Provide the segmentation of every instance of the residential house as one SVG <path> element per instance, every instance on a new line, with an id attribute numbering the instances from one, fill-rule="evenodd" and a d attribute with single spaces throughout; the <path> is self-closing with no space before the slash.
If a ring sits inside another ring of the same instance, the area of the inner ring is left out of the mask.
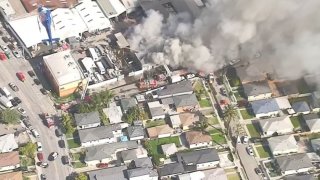
<path id="1" fill-rule="evenodd" d="M 128 169 L 127 171 L 128 179 L 131 180 L 158 180 L 158 175 L 157 171 L 147 167 L 138 167 L 140 168 Z"/>
<path id="2" fill-rule="evenodd" d="M 309 114 L 311 111 L 309 106 L 307 102 L 303 101 L 298 101 L 300 102 L 296 102 L 292 104 L 292 107 L 294 111 L 297 115 L 302 114 Z"/>
<path id="3" fill-rule="evenodd" d="M 319 112 L 320 110 L 320 91 L 314 91 L 311 96 L 311 105 L 310 105 L 312 110 L 316 112 Z"/>
<path id="4" fill-rule="evenodd" d="M 132 161 L 132 162 L 135 168 L 136 167 L 146 167 L 153 168 L 153 163 L 152 165 L 151 157 L 146 157 L 144 158 L 139 158 Z"/>
<path id="5" fill-rule="evenodd" d="M 0 153 L 3 153 L 10 152 L 18 148 L 18 143 L 17 145 L 16 141 L 14 137 L 14 134 L 5 134 L 7 135 L 0 136 Z"/>
<path id="6" fill-rule="evenodd" d="M 102 169 L 91 171 L 88 172 L 89 179 L 92 180 L 127 180 L 126 173 L 127 167 L 125 166 L 117 166 L 119 167 L 114 167 Z"/>
<path id="7" fill-rule="evenodd" d="M 74 114 L 75 121 L 76 123 L 77 129 L 84 129 L 97 127 L 101 125 L 101 121 L 100 119 L 99 114 L 96 110 L 95 112 L 85 113 L 78 114 Z"/>
<path id="8" fill-rule="evenodd" d="M 133 149 L 121 151 L 121 154 L 120 152 L 122 159 L 122 161 L 126 164 L 132 163 L 130 162 L 136 159 L 148 157 L 147 151 L 142 147 L 138 147 L 137 149 Z"/>
<path id="9" fill-rule="evenodd" d="M 122 120 L 123 113 L 122 115 L 122 112 L 121 107 L 116 105 L 115 103 L 111 103 L 109 107 L 108 108 L 104 108 L 103 110 L 104 114 L 108 117 L 110 124 L 115 124 L 124 122 Z"/>
<path id="10" fill-rule="evenodd" d="M 127 129 L 127 133 L 129 138 L 131 141 L 135 140 L 139 140 L 144 139 L 145 135 L 145 132 L 143 127 L 141 126 L 129 126 Z"/>
<path id="11" fill-rule="evenodd" d="M 281 96 L 296 97 L 298 97 L 300 93 L 299 92 L 298 85 L 296 80 L 292 80 L 294 81 L 289 81 L 277 82 L 276 84 L 278 91 L 279 92 Z"/>
<path id="12" fill-rule="evenodd" d="M 284 177 L 284 180 L 316 180 L 316 179 L 313 174 L 307 174 L 305 175 L 292 175 Z"/>
<path id="13" fill-rule="evenodd" d="M 14 151 L 6 153 L 1 153 L 0 156 L 0 171 L 5 171 L 12 170 L 16 169 L 20 167 L 20 162 L 19 155 L 18 151 Z"/>
<path id="14" fill-rule="evenodd" d="M 21 171 L 17 171 L 15 172 L 11 172 L 3 174 L 0 174 L 0 179 L 3 180 L 22 180 L 24 179 L 22 175 L 22 172 Z"/>
<path id="15" fill-rule="evenodd" d="M 180 113 L 179 115 L 181 123 L 181 126 L 183 130 L 188 130 L 193 127 L 195 126 L 195 124 L 199 121 L 199 117 L 196 113 L 192 113 L 186 112 L 188 113 Z"/>
<path id="16" fill-rule="evenodd" d="M 277 134 L 277 135 L 281 135 L 288 134 L 293 132 L 294 128 L 292 124 L 289 116 L 282 116 L 280 117 L 276 117 L 268 119 L 262 119 L 258 120 L 258 122 L 260 126 L 262 131 L 262 135 L 266 137 L 271 136 Z"/>
<path id="17" fill-rule="evenodd" d="M 171 136 L 174 132 L 174 130 L 170 127 L 168 126 L 170 125 L 164 124 L 166 125 L 154 126 L 156 127 L 147 128 L 147 133 L 148 131 L 149 138 L 160 138 L 167 137 Z"/>
<path id="18" fill-rule="evenodd" d="M 238 66 L 234 69 L 235 68 L 229 68 L 228 71 L 233 71 L 235 70 L 236 75 L 239 77 L 242 83 L 243 84 L 256 81 L 261 81 L 266 79 L 266 77 L 261 70 L 261 69 L 257 68 L 260 66 L 250 65 L 245 65 L 243 66 Z"/>
<path id="19" fill-rule="evenodd" d="M 226 180 L 228 179 L 226 174 L 223 168 L 217 168 L 215 169 L 211 169 L 199 171 L 192 172 L 184 174 L 178 175 L 178 179 L 176 180 L 201 180 Z"/>
<path id="20" fill-rule="evenodd" d="M 319 114 L 306 114 L 308 115 L 303 115 L 303 119 L 305 120 L 306 124 L 308 127 L 310 131 L 310 132 L 315 133 L 320 132 L 320 119 L 318 115 Z"/>
<path id="21" fill-rule="evenodd" d="M 248 82 L 250 83 L 243 84 L 244 93 L 246 94 L 248 101 L 253 101 L 258 100 L 271 98 L 272 96 L 272 92 L 270 88 L 267 80 L 263 80 L 265 81 Z"/>
<path id="22" fill-rule="evenodd" d="M 271 137 L 267 139 L 271 151 L 275 156 L 277 155 L 293 153 L 297 153 L 299 148 L 297 144 L 297 142 L 294 137 L 294 135 L 282 135 L 284 136 L 279 136 Z"/>
<path id="23" fill-rule="evenodd" d="M 185 170 L 190 171 L 196 171 L 201 170 L 214 168 L 218 166 L 219 165 L 220 159 L 216 150 L 212 148 L 208 148 L 210 149 L 204 149 L 188 152 L 180 152 L 176 153 L 179 163 L 180 161 L 184 166 Z"/>
<path id="24" fill-rule="evenodd" d="M 161 145 L 161 148 L 164 155 L 166 155 L 166 157 L 169 157 L 174 154 L 178 151 L 175 143 L 171 143 L 169 144 L 165 144 Z"/>
<path id="25" fill-rule="evenodd" d="M 179 114 L 174 115 L 170 116 L 170 124 L 172 128 L 177 129 L 175 128 L 180 128 L 181 123 Z"/>
<path id="26" fill-rule="evenodd" d="M 288 99 L 288 97 L 284 97 L 286 96 L 282 97 L 279 97 L 275 98 L 280 109 L 281 110 L 285 111 L 289 114 L 291 115 L 295 113 Z"/>
<path id="27" fill-rule="evenodd" d="M 122 135 L 122 129 L 120 125 L 118 124 L 114 125 L 106 126 L 102 126 L 94 128 L 80 130 L 78 131 L 81 144 L 82 147 L 87 147 L 105 144 L 117 142 L 117 138 L 121 137 Z"/>
<path id="28" fill-rule="evenodd" d="M 174 163 L 166 164 L 159 168 L 159 174 L 160 178 L 164 180 L 165 179 L 172 177 L 177 177 L 179 175 L 184 173 L 185 171 L 182 163 L 178 162 Z"/>
<path id="29" fill-rule="evenodd" d="M 311 139 L 310 142 L 312 147 L 315 152 L 320 151 L 320 138 L 316 138 L 318 139 Z"/>
<path id="30" fill-rule="evenodd" d="M 126 99 L 121 99 L 120 101 L 120 105 L 122 109 L 123 113 L 126 113 L 128 109 L 132 108 L 137 106 L 137 102 L 135 98 L 124 98 Z"/>
<path id="31" fill-rule="evenodd" d="M 176 110 L 179 113 L 184 112 L 197 111 L 199 108 L 200 107 L 197 99 L 195 94 L 185 94 L 187 95 L 174 96 L 173 99 Z"/>
<path id="32" fill-rule="evenodd" d="M 149 110 L 151 118 L 154 120 L 157 119 L 163 119 L 165 118 L 165 114 L 166 114 L 162 104 L 161 105 L 159 101 L 155 101 L 153 102 L 149 102 L 148 105 Z"/>
<path id="33" fill-rule="evenodd" d="M 160 90 L 157 92 L 158 96 L 158 98 L 162 99 L 165 98 L 169 97 L 182 95 L 191 94 L 193 93 L 193 89 L 191 81 L 187 81 L 182 81 L 178 83 L 174 84 L 170 84 L 165 87 L 165 88 Z"/>
<path id="34" fill-rule="evenodd" d="M 210 135 L 203 134 L 202 132 L 198 131 L 189 131 L 184 133 L 185 135 L 186 141 L 189 147 L 189 148 L 193 148 L 206 147 L 212 145 L 212 139 Z"/>
<path id="35" fill-rule="evenodd" d="M 280 156 L 275 158 L 278 165 L 283 175 L 288 175 L 300 173 L 304 173 L 309 171 L 310 170 L 314 169 L 314 167 L 311 162 L 311 161 L 307 155 L 308 154 L 303 153 L 299 153 L 297 154 L 288 155 L 284 156 Z"/>
<path id="36" fill-rule="evenodd" d="M 266 117 L 271 117 L 276 116 L 280 113 L 280 109 L 278 105 L 276 100 L 274 99 L 264 99 L 262 100 L 253 101 L 249 104 L 251 104 L 252 109 L 254 113 L 257 118 Z"/>
<path id="37" fill-rule="evenodd" d="M 111 161 L 117 160 L 117 158 L 116 153 L 121 151 L 130 149 L 134 149 L 138 148 L 138 145 L 136 141 L 129 141 L 125 142 L 118 142 L 110 144 L 100 145 L 101 146 L 88 147 L 86 152 L 85 163 L 89 166 L 94 166 L 99 163 L 108 163 Z"/>

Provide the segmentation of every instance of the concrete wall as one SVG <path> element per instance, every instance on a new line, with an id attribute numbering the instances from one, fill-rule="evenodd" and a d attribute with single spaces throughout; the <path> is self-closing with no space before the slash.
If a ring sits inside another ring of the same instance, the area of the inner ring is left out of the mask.
<path id="1" fill-rule="evenodd" d="M 206 147 L 212 144 L 212 142 L 207 143 L 209 142 L 202 142 L 204 143 L 190 144 L 189 147 L 192 148 Z"/>
<path id="2" fill-rule="evenodd" d="M 88 147 L 95 146 L 99 145 L 112 143 L 116 142 L 116 138 L 105 138 L 107 139 L 103 139 L 94 141 L 85 142 L 81 143 L 81 146 L 84 147 Z"/>
<path id="3" fill-rule="evenodd" d="M 216 162 L 211 162 L 199 164 L 197 164 L 197 170 L 200 170 L 213 168 L 217 167 L 219 165 L 219 161 L 214 161 Z"/>

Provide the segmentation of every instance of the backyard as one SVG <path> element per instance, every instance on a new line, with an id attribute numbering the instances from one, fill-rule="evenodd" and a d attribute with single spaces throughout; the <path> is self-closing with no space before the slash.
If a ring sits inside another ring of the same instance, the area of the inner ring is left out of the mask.
<path id="1" fill-rule="evenodd" d="M 300 129 L 301 129 L 301 121 L 300 116 L 293 116 L 291 117 L 290 118 L 291 122 L 294 127 L 294 129 L 297 129 L 295 130 Z"/>
<path id="2" fill-rule="evenodd" d="M 179 136 L 174 136 L 176 137 L 171 137 L 163 138 L 152 140 L 146 141 L 144 145 L 148 152 L 148 154 L 152 156 L 154 161 L 156 165 L 159 165 L 160 163 L 160 158 L 165 158 L 165 156 L 162 151 L 161 149 L 161 145 L 166 144 L 175 143 L 177 147 L 180 147 L 181 145 Z"/>
<path id="3" fill-rule="evenodd" d="M 261 144 L 257 146 L 255 146 L 255 147 L 258 153 L 260 158 L 269 158 L 271 154 L 269 147 L 265 146 L 262 146 Z"/>
<path id="4" fill-rule="evenodd" d="M 166 124 L 165 120 L 164 119 L 161 119 L 157 120 L 147 120 L 145 126 L 147 128 L 158 126 Z"/>
<path id="5" fill-rule="evenodd" d="M 199 100 L 200 107 L 204 108 L 205 107 L 211 107 L 212 104 L 211 103 L 209 99 L 210 98 L 206 98 Z"/>
<path id="6" fill-rule="evenodd" d="M 84 161 L 85 155 L 83 152 L 78 152 L 80 153 L 73 153 L 71 154 L 72 160 L 72 164 L 74 168 L 78 168 L 85 167 L 86 165 Z"/>
<path id="7" fill-rule="evenodd" d="M 213 129 L 209 131 L 209 133 L 212 139 L 213 143 L 218 144 L 225 144 L 227 142 L 221 129 Z"/>
<path id="8" fill-rule="evenodd" d="M 257 127 L 255 125 L 251 124 L 248 124 L 246 125 L 251 137 L 260 137 L 260 135 L 258 131 L 257 132 Z"/>
<path id="9" fill-rule="evenodd" d="M 255 118 L 255 117 L 252 111 L 248 109 L 243 109 L 241 110 L 240 111 L 241 115 L 244 120 L 249 119 Z"/>

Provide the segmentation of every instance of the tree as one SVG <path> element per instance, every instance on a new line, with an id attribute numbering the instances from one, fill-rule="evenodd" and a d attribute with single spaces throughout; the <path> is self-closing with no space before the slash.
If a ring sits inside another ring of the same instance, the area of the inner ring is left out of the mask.
<path id="1" fill-rule="evenodd" d="M 99 112 L 99 114 L 102 124 L 105 126 L 109 125 L 109 120 L 105 113 L 104 114 L 103 110 L 100 109 L 98 112 Z"/>
<path id="2" fill-rule="evenodd" d="M 74 125 L 73 120 L 70 114 L 64 114 L 63 113 L 62 118 L 63 125 L 67 134 L 72 134 L 75 130 L 75 129 Z"/>
<path id="3" fill-rule="evenodd" d="M 238 114 L 236 109 L 232 104 L 231 106 L 230 104 L 226 106 L 223 114 L 224 121 L 225 119 L 226 126 L 228 130 L 227 132 L 229 132 L 230 124 L 233 121 L 238 117 Z"/>
<path id="4" fill-rule="evenodd" d="M 101 100 L 102 98 L 103 104 L 107 107 L 109 107 L 109 105 L 111 101 L 114 97 L 114 93 L 113 92 L 109 90 L 104 90 L 106 91 L 102 91 L 100 94 Z"/>
<path id="5" fill-rule="evenodd" d="M 209 125 L 208 118 L 203 115 L 204 114 L 199 114 L 199 120 L 196 125 L 197 125 L 197 126 L 203 133 L 207 131 L 206 130 Z"/>
<path id="6" fill-rule="evenodd" d="M 86 113 L 91 112 L 91 108 L 90 108 L 89 104 L 84 103 L 81 103 L 77 104 L 77 109 L 78 113 Z"/>
<path id="7" fill-rule="evenodd" d="M 86 174 L 84 173 L 80 173 L 75 176 L 75 180 L 88 180 L 88 178 Z"/>
<path id="8" fill-rule="evenodd" d="M 132 122 L 136 120 L 140 120 L 147 119 L 147 115 L 143 110 L 136 106 L 136 107 L 129 108 L 127 111 L 127 113 L 123 116 L 123 120 L 128 123 L 131 124 L 132 124 Z"/>
<path id="9" fill-rule="evenodd" d="M 21 154 L 31 158 L 34 158 L 35 156 L 36 151 L 37 147 L 35 143 L 28 142 L 25 146 L 21 147 L 20 148 L 19 150 Z"/>
<path id="10" fill-rule="evenodd" d="M 19 122 L 20 114 L 15 110 L 10 109 L 6 109 L 0 112 L 0 118 L 1 122 L 2 122 L 6 124 L 18 124 Z"/>

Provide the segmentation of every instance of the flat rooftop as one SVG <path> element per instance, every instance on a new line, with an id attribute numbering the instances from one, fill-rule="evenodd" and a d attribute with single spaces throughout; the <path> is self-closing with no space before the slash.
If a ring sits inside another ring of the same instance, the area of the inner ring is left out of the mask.
<path id="1" fill-rule="evenodd" d="M 81 80 L 84 78 L 82 73 L 79 67 L 75 61 L 69 50 L 68 50 L 45 56 L 43 58 L 44 62 L 50 71 L 55 80 L 59 86 L 60 86 L 73 82 Z"/>

